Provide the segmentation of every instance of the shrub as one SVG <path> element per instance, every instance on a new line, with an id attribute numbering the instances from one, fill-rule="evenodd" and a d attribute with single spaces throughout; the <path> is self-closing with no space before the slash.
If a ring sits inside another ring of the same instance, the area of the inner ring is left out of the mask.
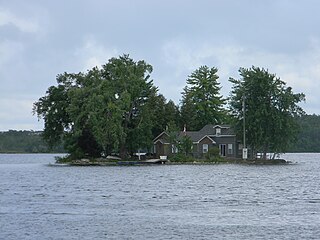
<path id="1" fill-rule="evenodd" d="M 219 148 L 217 147 L 211 147 L 213 148 L 209 148 L 208 152 L 205 155 L 205 159 L 208 161 L 212 161 L 216 162 L 221 161 L 222 158 L 221 157 L 219 153 L 220 153 Z"/>
<path id="2" fill-rule="evenodd" d="M 196 160 L 192 157 L 192 156 L 179 153 L 177 154 L 176 154 L 170 157 L 170 160 L 174 162 L 192 162 Z"/>

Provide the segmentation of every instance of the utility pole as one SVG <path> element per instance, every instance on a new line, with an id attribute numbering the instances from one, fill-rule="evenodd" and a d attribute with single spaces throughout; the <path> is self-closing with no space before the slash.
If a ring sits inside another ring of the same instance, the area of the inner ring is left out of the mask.
<path id="1" fill-rule="evenodd" d="M 246 112 L 245 103 L 245 96 L 244 94 L 242 100 L 243 110 L 242 108 L 243 112 L 243 146 L 242 157 L 245 161 L 247 158 L 248 152 L 246 146 L 246 135 L 245 118 L 245 110 Z"/>

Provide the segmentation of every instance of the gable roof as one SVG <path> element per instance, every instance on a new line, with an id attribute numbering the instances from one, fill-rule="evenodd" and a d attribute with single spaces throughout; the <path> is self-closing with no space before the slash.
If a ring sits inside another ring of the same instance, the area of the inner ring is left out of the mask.
<path id="1" fill-rule="evenodd" d="M 187 136 L 191 138 L 192 142 L 197 142 L 203 135 L 201 133 L 194 131 L 188 131 L 184 132 L 180 132 L 179 137 Z"/>
<path id="2" fill-rule="evenodd" d="M 214 135 L 216 138 L 216 128 L 218 128 L 222 129 L 220 136 L 219 134 L 220 137 L 227 136 L 235 136 L 234 132 L 230 125 L 217 125 L 209 124 L 205 126 L 199 131 L 188 131 L 174 132 L 178 139 L 183 137 L 184 136 L 189 136 L 193 143 L 198 143 L 204 139 L 204 138 L 208 138 L 212 143 L 216 143 L 212 138 Z M 170 143 L 164 139 L 169 137 L 169 133 L 165 131 L 164 131 L 156 137 L 153 141 L 155 143 L 159 142 L 163 144 L 168 143 Z"/>
<path id="3" fill-rule="evenodd" d="M 207 137 L 211 142 L 212 140 L 212 143 L 215 143 L 215 141 L 207 135 L 203 135 L 201 132 L 193 131 L 189 131 L 183 132 L 185 131 L 181 132 L 180 131 L 179 138 L 180 138 L 184 136 L 187 136 L 191 138 L 189 139 L 191 139 L 193 143 L 198 143 L 203 140 L 203 139 Z"/>
<path id="4" fill-rule="evenodd" d="M 210 141 L 214 144 L 216 144 L 216 143 L 212 138 L 207 135 L 204 136 L 200 139 L 198 141 L 199 144 L 203 139 L 208 138 L 210 140 L 212 140 Z"/>
<path id="5" fill-rule="evenodd" d="M 165 136 L 169 137 L 169 134 L 165 131 L 163 131 L 163 132 L 159 134 L 156 138 L 154 138 L 153 142 L 156 143 L 154 142 L 160 141 L 162 144 L 163 142 L 161 138 L 162 135 L 167 135 Z"/>
<path id="6" fill-rule="evenodd" d="M 225 136 L 226 135 L 230 136 L 230 135 L 234 136 L 235 134 L 233 130 L 230 125 L 217 125 L 209 124 L 205 126 L 199 131 L 201 134 L 205 134 L 211 136 L 216 135 L 216 129 L 218 128 L 222 129 L 221 135 Z"/>

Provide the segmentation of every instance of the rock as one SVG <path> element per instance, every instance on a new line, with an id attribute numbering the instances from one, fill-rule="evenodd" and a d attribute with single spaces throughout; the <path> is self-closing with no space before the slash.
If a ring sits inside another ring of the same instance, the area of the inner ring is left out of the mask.
<path id="1" fill-rule="evenodd" d="M 83 163 L 90 163 L 90 160 L 88 159 L 81 159 L 80 162 Z"/>

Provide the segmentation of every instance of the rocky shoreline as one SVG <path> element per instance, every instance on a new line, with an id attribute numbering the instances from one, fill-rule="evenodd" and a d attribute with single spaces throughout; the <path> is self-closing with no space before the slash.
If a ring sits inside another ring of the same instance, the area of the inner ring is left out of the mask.
<path id="1" fill-rule="evenodd" d="M 153 159 L 141 161 L 137 160 L 136 161 L 132 160 L 108 159 L 87 159 L 83 158 L 83 159 L 72 160 L 68 162 L 61 162 L 57 161 L 57 164 L 61 164 L 61 163 L 72 166 L 108 166 L 131 165 L 152 165 L 156 164 L 177 165 L 195 165 L 195 164 L 199 165 L 204 164 L 202 165 L 215 164 L 230 164 L 253 165 L 286 165 L 292 163 L 283 159 L 266 159 L 268 160 L 260 159 L 249 159 L 245 160 L 241 159 L 224 159 L 217 161 L 198 160 L 190 161 L 169 161 L 171 160 L 162 161 L 159 159 Z"/>

